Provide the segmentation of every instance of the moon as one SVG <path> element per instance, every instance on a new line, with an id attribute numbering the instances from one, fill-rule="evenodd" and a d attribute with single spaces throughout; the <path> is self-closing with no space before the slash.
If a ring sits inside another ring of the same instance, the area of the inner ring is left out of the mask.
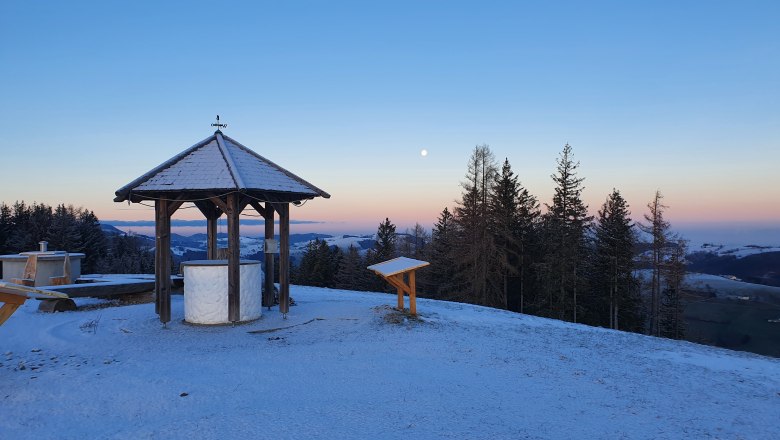
<path id="1" fill-rule="evenodd" d="M 423 149 L 420 151 L 420 155 L 423 157 L 426 157 L 428 155 L 428 151 L 427 149 Z"/>

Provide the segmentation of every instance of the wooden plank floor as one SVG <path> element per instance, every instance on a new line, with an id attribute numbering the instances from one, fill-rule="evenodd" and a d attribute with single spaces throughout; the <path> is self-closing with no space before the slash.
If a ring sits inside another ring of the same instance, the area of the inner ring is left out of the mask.
<path id="1" fill-rule="evenodd" d="M 155 283 L 153 279 L 127 279 L 119 281 L 97 281 L 85 283 L 45 287 L 46 289 L 67 294 L 71 298 L 95 297 L 96 298 L 107 298 L 124 295 L 153 291 L 155 287 Z M 172 286 L 180 288 L 183 284 L 183 280 L 177 277 L 172 277 Z"/>

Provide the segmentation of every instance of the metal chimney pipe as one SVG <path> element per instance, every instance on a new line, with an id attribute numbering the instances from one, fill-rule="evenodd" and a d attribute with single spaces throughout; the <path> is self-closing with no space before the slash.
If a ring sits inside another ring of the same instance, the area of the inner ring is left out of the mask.
<path id="1" fill-rule="evenodd" d="M 39 242 L 40 252 L 47 252 L 48 250 L 48 242 L 46 241 L 41 241 Z"/>

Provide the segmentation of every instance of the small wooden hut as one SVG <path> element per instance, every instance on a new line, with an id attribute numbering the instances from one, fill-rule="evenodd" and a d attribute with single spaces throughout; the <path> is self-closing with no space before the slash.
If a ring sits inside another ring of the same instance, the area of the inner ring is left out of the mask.
<path id="1" fill-rule="evenodd" d="M 289 244 L 290 204 L 298 205 L 303 201 L 319 197 L 330 198 L 329 194 L 263 157 L 224 134 L 218 129 L 215 133 L 165 162 L 115 192 L 115 202 L 155 202 L 155 284 L 156 312 L 163 323 L 170 322 L 171 268 L 171 217 L 185 202 L 193 203 L 207 219 L 208 259 L 217 259 L 217 221 L 224 214 L 227 218 L 228 250 L 228 315 L 231 322 L 240 321 L 240 277 L 239 216 L 248 205 L 265 219 L 265 240 L 274 238 L 275 212 L 279 217 L 279 282 L 279 311 L 286 315 L 289 310 Z M 271 307 L 274 303 L 274 258 L 270 254 L 265 260 L 265 280 L 263 306 Z"/>

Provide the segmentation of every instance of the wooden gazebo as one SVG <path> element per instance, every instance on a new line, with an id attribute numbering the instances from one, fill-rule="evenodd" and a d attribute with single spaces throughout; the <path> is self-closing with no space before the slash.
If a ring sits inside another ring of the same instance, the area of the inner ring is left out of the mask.
<path id="1" fill-rule="evenodd" d="M 191 202 L 200 210 L 207 220 L 207 259 L 217 259 L 217 221 L 224 214 L 227 218 L 228 250 L 228 319 L 232 322 L 240 321 L 240 276 L 239 216 L 248 205 L 265 219 L 265 240 L 274 238 L 275 211 L 279 216 L 280 255 L 279 260 L 279 311 L 286 315 L 289 310 L 289 241 L 290 203 L 296 205 L 319 196 L 329 198 L 329 194 L 263 157 L 224 134 L 218 129 L 214 134 L 158 166 L 117 191 L 114 201 L 139 203 L 147 201 L 154 201 L 156 238 L 155 257 L 155 284 L 156 312 L 163 323 L 170 322 L 171 268 L 171 217 L 184 203 Z M 274 255 L 267 254 L 265 260 L 265 278 L 263 306 L 271 307 L 274 303 Z"/>

